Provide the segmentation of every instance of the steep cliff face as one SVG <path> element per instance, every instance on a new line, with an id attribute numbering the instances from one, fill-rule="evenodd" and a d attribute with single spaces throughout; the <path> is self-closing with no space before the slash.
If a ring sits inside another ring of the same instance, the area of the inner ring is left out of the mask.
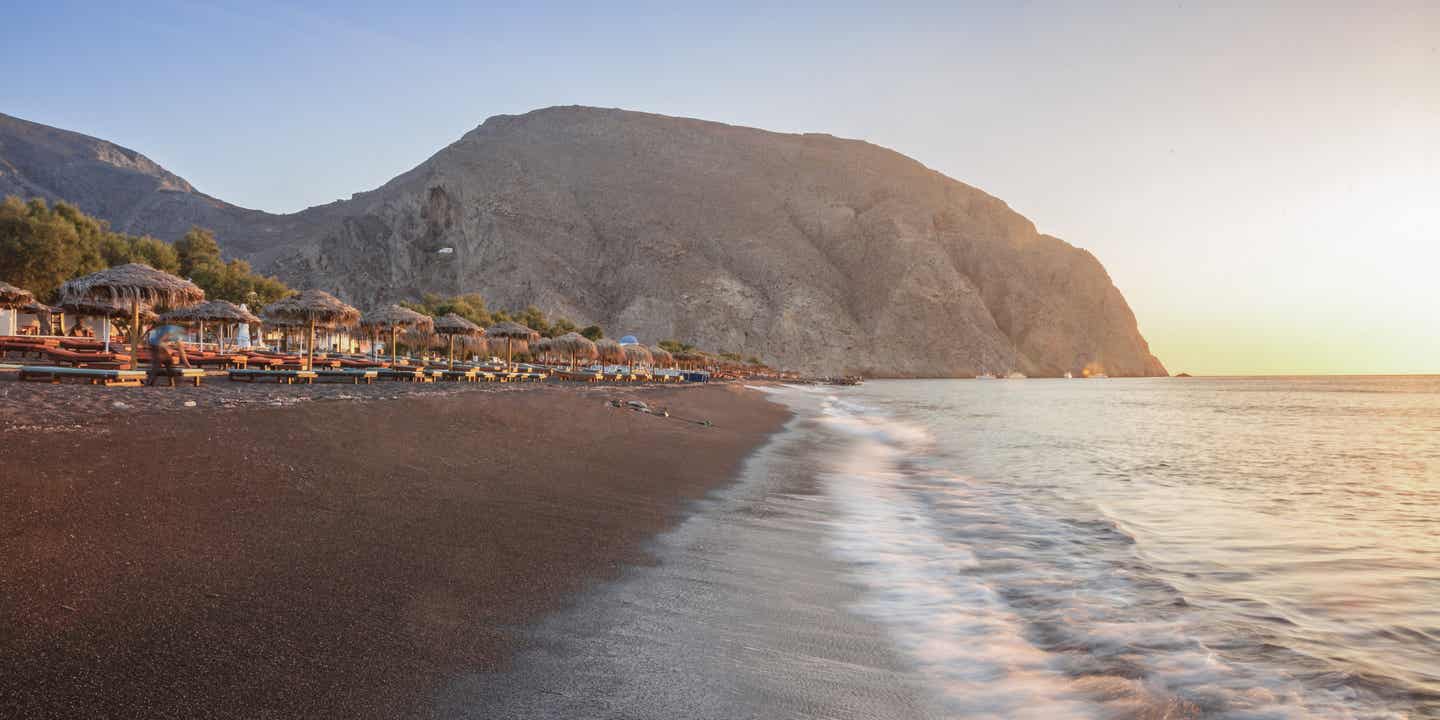
<path id="1" fill-rule="evenodd" d="M 529 304 L 654 339 L 673 337 L 773 358 L 790 367 L 873 374 L 943 376 L 1018 370 L 1034 375 L 1056 375 L 1096 365 L 1117 376 L 1165 373 L 1149 352 L 1124 299 L 1093 255 L 1038 232 L 1002 202 L 896 153 L 865 143 L 819 135 L 788 135 L 686 119 L 593 108 L 551 108 L 516 117 L 495 117 L 416 168 L 378 189 L 341 204 L 336 221 L 279 265 L 285 274 L 309 284 L 342 287 L 366 304 L 429 292 L 481 291 L 500 305 Z"/>
<path id="2" fill-rule="evenodd" d="M 297 214 L 256 219 L 284 232 L 285 242 L 240 222 L 220 238 L 299 285 L 336 289 L 361 306 L 431 293 L 481 292 L 497 306 L 530 305 L 654 341 L 668 337 L 764 357 L 785 366 L 815 371 L 905 376 L 951 376 L 1017 370 L 1036 376 L 1101 367 L 1112 376 L 1165 374 L 1138 331 L 1125 300 L 1093 255 L 1046 235 L 999 200 L 881 147 L 822 135 L 788 135 L 694 120 L 615 110 L 567 107 L 492 118 L 425 162 L 374 191 Z"/>

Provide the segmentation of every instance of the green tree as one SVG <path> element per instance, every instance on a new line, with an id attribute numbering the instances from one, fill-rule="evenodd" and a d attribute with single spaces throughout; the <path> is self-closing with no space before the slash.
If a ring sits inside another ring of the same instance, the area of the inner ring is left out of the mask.
<path id="1" fill-rule="evenodd" d="M 277 278 L 264 276 L 254 272 L 248 262 L 236 259 L 217 268 L 199 267 L 190 279 L 206 291 L 207 298 L 249 304 L 253 310 L 276 301 L 292 293 L 291 289 Z"/>
<path id="2" fill-rule="evenodd" d="M 567 318 L 559 318 L 552 322 L 549 329 L 548 337 L 558 337 L 577 330 L 577 326 Z"/>
<path id="3" fill-rule="evenodd" d="M 220 247 L 211 230 L 193 226 L 182 238 L 173 244 L 178 256 L 181 272 L 187 275 L 202 267 L 215 268 L 223 265 Z"/>
<path id="4" fill-rule="evenodd" d="M 659 347 L 672 353 L 689 352 L 695 349 L 694 345 L 683 343 L 677 340 L 671 339 L 659 341 Z"/>
<path id="5" fill-rule="evenodd" d="M 429 315 L 437 317 L 452 312 L 471 321 L 482 327 L 487 327 L 493 323 L 492 314 L 488 311 L 483 296 L 477 293 L 471 293 L 447 298 L 428 293 L 418 302 L 411 301 L 399 303 L 404 307 Z"/>
<path id="6" fill-rule="evenodd" d="M 521 311 L 516 318 L 517 321 L 541 334 L 548 337 L 550 332 L 550 325 L 543 311 L 531 304 Z"/>
<path id="7" fill-rule="evenodd" d="M 146 264 L 153 268 L 172 274 L 178 274 L 180 270 L 179 256 L 174 246 L 155 238 L 147 236 L 134 238 L 131 244 L 133 261 Z"/>
<path id="8" fill-rule="evenodd" d="M 604 338 L 604 333 L 602 328 L 597 325 L 590 325 L 580 330 L 580 334 L 593 342 Z"/>
<path id="9" fill-rule="evenodd" d="M 0 205 L 0 278 L 31 291 L 44 301 L 53 301 L 59 286 L 73 276 L 101 269 L 97 239 L 92 233 L 84 237 L 66 216 L 48 207 L 42 198 L 26 203 L 15 197 L 7 197 Z M 64 206 L 66 213 L 76 212 L 72 206 Z"/>
<path id="10" fill-rule="evenodd" d="M 118 234 L 108 233 L 100 239 L 98 246 L 102 265 L 107 268 L 136 261 L 130 237 Z"/>
<path id="11" fill-rule="evenodd" d="M 8 196 L 0 204 L 0 278 L 30 290 L 43 300 L 54 301 L 59 286 L 66 280 L 112 266 L 139 261 L 164 271 L 188 276 L 212 298 L 255 303 L 271 302 L 292 292 L 276 278 L 259 275 L 245 261 L 222 262 L 220 246 L 210 231 L 195 227 L 173 244 L 151 237 L 135 237 L 111 231 L 106 223 L 87 215 L 69 203 L 57 203 L 51 208 L 41 198 L 26 202 Z"/>

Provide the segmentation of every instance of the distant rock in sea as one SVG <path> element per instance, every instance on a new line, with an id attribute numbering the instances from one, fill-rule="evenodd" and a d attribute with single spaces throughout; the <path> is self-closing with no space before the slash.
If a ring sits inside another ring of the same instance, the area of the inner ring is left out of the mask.
<path id="1" fill-rule="evenodd" d="M 818 374 L 886 376 L 974 376 L 997 366 L 1038 378 L 1099 367 L 1110 376 L 1167 374 L 1138 331 L 1131 309 L 1094 255 L 1038 231 L 1001 201 L 892 151 L 859 141 L 814 134 L 783 134 L 704 121 L 609 109 L 560 107 L 490 119 L 416 167 L 372 191 L 286 216 L 244 209 L 207 196 L 138 153 L 89 137 L 0 115 L 0 193 L 69 200 L 125 231 L 176 239 L 193 223 L 213 228 L 227 249 L 301 287 L 323 287 L 362 307 L 432 293 L 480 292 L 499 308 L 529 305 L 653 341 L 670 338 L 768 359 L 779 365 Z"/>

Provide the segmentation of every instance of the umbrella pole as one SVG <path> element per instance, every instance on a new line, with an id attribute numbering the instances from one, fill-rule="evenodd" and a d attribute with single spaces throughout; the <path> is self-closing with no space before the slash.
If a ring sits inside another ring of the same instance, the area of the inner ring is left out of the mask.
<path id="1" fill-rule="evenodd" d="M 453 371 L 455 368 L 454 352 L 455 340 L 455 335 L 451 333 L 449 340 L 449 369 Z"/>
<path id="2" fill-rule="evenodd" d="M 506 361 L 508 370 L 513 372 L 512 354 L 511 350 L 513 338 L 507 337 L 507 354 Z"/>
<path id="3" fill-rule="evenodd" d="M 139 358 L 140 338 L 139 317 L 140 319 L 138 298 L 132 298 L 131 339 L 131 370 L 139 370 Z"/>
<path id="4" fill-rule="evenodd" d="M 397 360 L 397 351 L 395 346 L 395 342 L 397 334 L 397 329 L 392 323 L 391 328 L 390 344 L 391 350 L 391 368 L 395 367 Z"/>
<path id="5" fill-rule="evenodd" d="M 312 312 L 309 319 L 308 336 L 307 361 L 305 367 L 306 370 L 313 370 L 314 347 L 315 341 L 315 320 Z"/>

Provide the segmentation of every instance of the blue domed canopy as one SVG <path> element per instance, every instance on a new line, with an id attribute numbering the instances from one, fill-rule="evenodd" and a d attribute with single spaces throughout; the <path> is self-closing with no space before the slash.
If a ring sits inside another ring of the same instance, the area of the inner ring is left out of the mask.
<path id="1" fill-rule="evenodd" d="M 622 337 L 619 341 L 621 345 L 630 345 L 639 344 L 638 340 L 635 336 L 631 335 L 627 335 Z"/>

